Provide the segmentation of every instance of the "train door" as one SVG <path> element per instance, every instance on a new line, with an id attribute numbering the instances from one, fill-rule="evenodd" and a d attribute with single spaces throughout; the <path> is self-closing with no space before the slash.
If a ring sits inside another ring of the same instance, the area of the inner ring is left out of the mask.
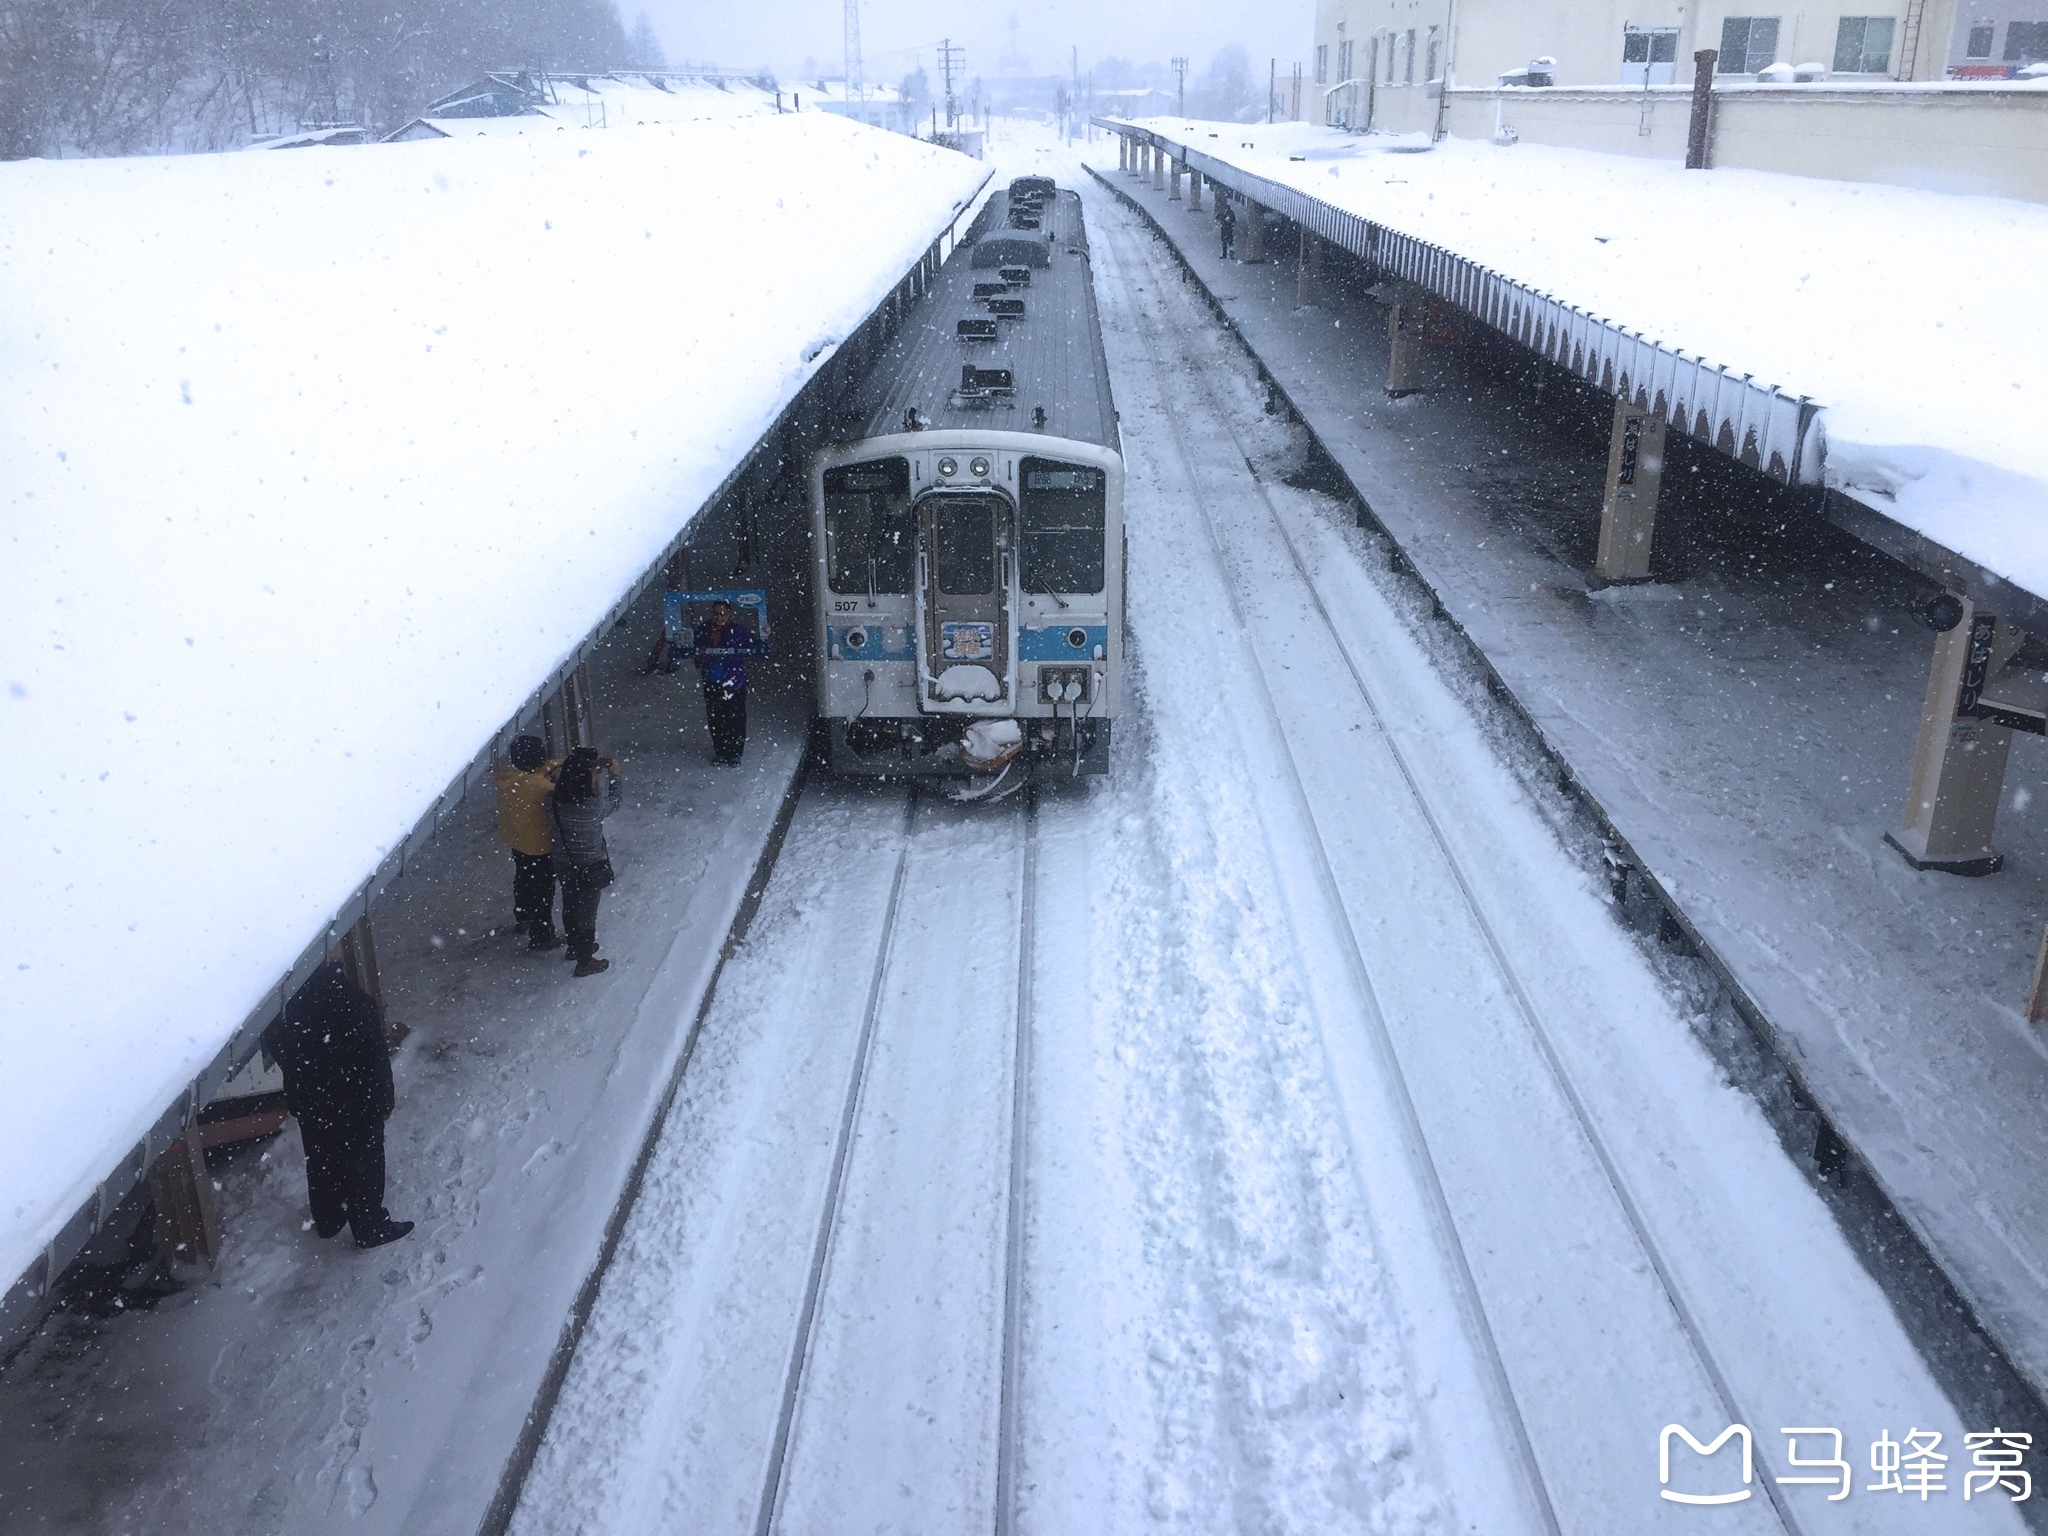
<path id="1" fill-rule="evenodd" d="M 986 713 L 993 704 L 1010 713 L 1015 695 L 1015 666 L 1012 652 L 1010 583 L 1011 519 L 1007 500 L 994 494 L 940 493 L 925 497 L 919 510 L 924 708 L 943 712 Z"/>

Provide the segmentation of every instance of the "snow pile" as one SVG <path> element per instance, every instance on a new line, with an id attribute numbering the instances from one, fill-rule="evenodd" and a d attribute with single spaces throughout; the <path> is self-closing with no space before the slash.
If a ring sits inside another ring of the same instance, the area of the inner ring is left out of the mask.
<path id="1" fill-rule="evenodd" d="M 523 113 L 494 117 L 422 117 L 406 128 L 406 138 L 429 137 L 420 126 L 448 137 L 520 136 L 576 129 L 659 125 L 770 114 L 780 112 L 776 93 L 748 80 L 719 81 L 707 78 L 662 79 L 628 74 L 615 76 L 596 75 L 548 82 L 549 100 Z"/>
<path id="2" fill-rule="evenodd" d="M 2032 289 L 2048 236 L 2048 206 L 1734 169 L 1690 173 L 1675 163 L 1550 147 L 1448 139 L 1426 154 L 1398 141 L 1297 124 L 1249 127 L 1153 120 L 1143 125 L 1167 138 L 1474 260 L 1592 313 L 1824 405 L 1828 483 L 2034 592 L 2048 597 L 2048 438 L 2038 421 L 2048 402 L 2048 315 L 2013 298 Z"/>
<path id="3" fill-rule="evenodd" d="M 969 198 L 986 172 L 964 157 L 819 113 L 593 135 L 441 142 L 291 153 L 0 165 L 0 659 L 0 715 L 20 771 L 0 832 L 6 947 L 0 968 L 0 1285 L 19 1272 L 462 766 L 590 629 Z"/>

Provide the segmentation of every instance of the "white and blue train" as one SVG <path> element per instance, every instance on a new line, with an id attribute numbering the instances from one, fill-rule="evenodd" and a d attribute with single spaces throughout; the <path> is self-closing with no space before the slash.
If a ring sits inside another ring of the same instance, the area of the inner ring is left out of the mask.
<path id="1" fill-rule="evenodd" d="M 1043 178 L 1022 178 L 991 198 L 916 310 L 851 396 L 836 443 L 815 456 L 810 472 L 819 727 L 835 771 L 876 775 L 980 775 L 1008 784 L 1033 775 L 1106 773 L 1120 695 L 1124 576 L 1121 454 L 1079 196 Z"/>

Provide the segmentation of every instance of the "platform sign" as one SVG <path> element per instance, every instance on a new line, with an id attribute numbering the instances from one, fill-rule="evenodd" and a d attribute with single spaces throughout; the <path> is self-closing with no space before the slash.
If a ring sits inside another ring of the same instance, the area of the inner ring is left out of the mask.
<path id="1" fill-rule="evenodd" d="M 765 591 L 757 589 L 714 589 L 697 591 L 668 591 L 664 593 L 664 630 L 667 641 L 677 655 L 706 658 L 727 657 L 754 658 L 768 655 L 768 611 Z M 695 647 L 695 627 L 710 620 L 713 605 L 722 602 L 731 606 L 735 620 L 752 630 L 757 640 L 750 646 Z"/>

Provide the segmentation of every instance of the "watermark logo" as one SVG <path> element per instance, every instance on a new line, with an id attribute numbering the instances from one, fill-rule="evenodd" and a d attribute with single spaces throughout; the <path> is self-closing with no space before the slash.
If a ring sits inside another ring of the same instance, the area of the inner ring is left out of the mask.
<path id="1" fill-rule="evenodd" d="M 1753 1491 L 1753 1438 L 1748 1425 L 1732 1424 L 1704 1443 L 1684 1426 L 1676 1423 L 1665 1425 L 1659 1436 L 1660 1498 L 1687 1505 L 1727 1505 L 1750 1499 Z M 1943 1433 L 1913 1427 L 1898 1441 L 1886 1429 L 1870 1444 L 1869 1463 L 1874 1479 L 1863 1486 L 1863 1492 L 1917 1496 L 1923 1502 L 1950 1489 L 1946 1479 L 1949 1454 L 1941 1450 Z M 1964 1499 L 2002 1494 L 2015 1503 L 2032 1498 L 2032 1476 L 2024 1466 L 2034 1435 L 1998 1428 L 1962 1436 L 1972 1461 L 1961 1485 Z M 1795 1472 L 1773 1478 L 1776 1484 L 1826 1486 L 1830 1503 L 1847 1499 L 1853 1490 L 1853 1469 L 1844 1454 L 1844 1435 L 1838 1427 L 1781 1427 L 1786 1440 L 1785 1464 Z M 1733 1439 L 1741 1446 L 1740 1486 L 1719 1493 L 1692 1493 L 1672 1489 L 1672 1442 L 1675 1437 L 1700 1458 L 1711 1458 Z"/>
<path id="2" fill-rule="evenodd" d="M 1660 1496 L 1669 1501 L 1694 1505 L 1725 1505 L 1749 1499 L 1752 1495 L 1753 1447 L 1751 1432 L 1746 1425 L 1730 1425 L 1709 1443 L 1698 1441 L 1685 1426 L 1674 1423 L 1664 1426 L 1659 1442 Z M 1680 1438 L 1700 1457 L 1710 1457 L 1732 1438 L 1740 1440 L 1742 1489 L 1713 1495 L 1680 1492 L 1669 1488 L 1671 1444 L 1674 1435 Z"/>

